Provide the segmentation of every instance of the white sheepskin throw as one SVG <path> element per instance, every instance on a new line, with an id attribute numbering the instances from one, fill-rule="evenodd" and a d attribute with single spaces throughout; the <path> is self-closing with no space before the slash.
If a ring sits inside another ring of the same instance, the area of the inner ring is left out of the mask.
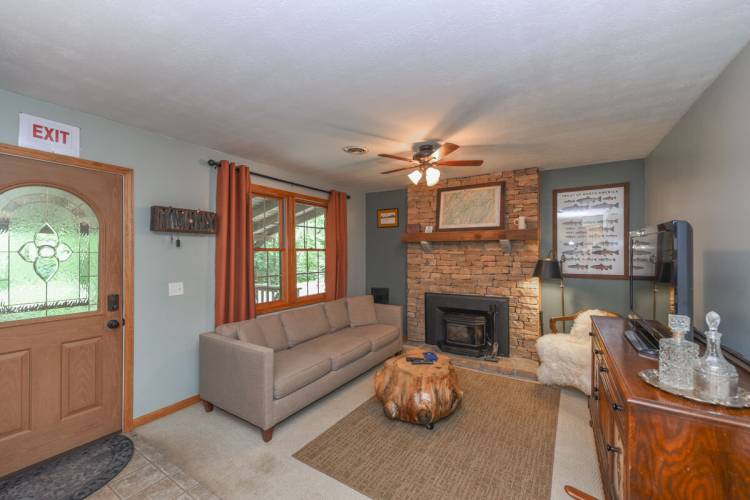
<path id="1" fill-rule="evenodd" d="M 577 315 L 569 334 L 552 334 L 544 335 L 537 340 L 536 347 L 541 362 L 538 371 L 538 380 L 546 384 L 575 387 L 587 395 L 591 394 L 591 338 L 589 334 L 591 330 L 591 316 L 605 316 L 610 314 L 605 311 L 599 310 L 587 310 Z"/>

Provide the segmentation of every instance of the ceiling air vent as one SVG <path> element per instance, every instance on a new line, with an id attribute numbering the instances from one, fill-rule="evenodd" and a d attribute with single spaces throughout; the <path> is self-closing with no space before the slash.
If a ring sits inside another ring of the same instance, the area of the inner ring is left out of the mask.
<path id="1" fill-rule="evenodd" d="M 355 155 L 362 155 L 368 152 L 368 149 L 364 147 L 358 146 L 354 146 L 350 145 L 342 148 L 343 151 L 350 154 Z"/>

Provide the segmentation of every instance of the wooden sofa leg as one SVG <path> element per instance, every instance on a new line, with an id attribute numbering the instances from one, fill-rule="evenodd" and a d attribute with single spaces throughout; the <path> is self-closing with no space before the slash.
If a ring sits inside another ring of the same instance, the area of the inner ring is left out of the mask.
<path id="1" fill-rule="evenodd" d="M 268 442 L 272 440 L 274 427 L 270 428 L 265 430 L 262 430 L 262 437 L 264 442 Z"/>
<path id="2" fill-rule="evenodd" d="M 203 405 L 206 412 L 212 412 L 214 408 L 214 405 L 208 401 L 202 400 Z"/>

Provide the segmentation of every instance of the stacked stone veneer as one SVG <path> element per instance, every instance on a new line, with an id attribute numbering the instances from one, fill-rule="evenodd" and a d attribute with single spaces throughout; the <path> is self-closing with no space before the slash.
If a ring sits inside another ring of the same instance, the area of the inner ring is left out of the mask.
<path id="1" fill-rule="evenodd" d="M 539 242 L 535 239 L 527 241 L 513 241 L 510 253 L 503 251 L 499 241 L 432 243 L 432 252 L 426 251 L 417 243 L 408 243 L 407 310 L 408 337 L 410 341 L 422 343 L 425 339 L 425 321 L 424 296 L 426 292 L 503 296 L 510 298 L 510 356 L 536 359 L 535 342 L 539 334 L 539 308 L 540 301 L 538 280 L 532 277 L 533 269 L 539 257 Z M 505 228 L 515 228 L 515 221 L 520 214 L 526 216 L 529 228 L 537 228 L 539 219 L 539 170 L 534 168 L 446 180 L 431 188 L 421 184 L 408 189 L 408 224 L 436 225 L 437 190 L 444 187 L 465 186 L 501 181 L 505 182 Z"/>

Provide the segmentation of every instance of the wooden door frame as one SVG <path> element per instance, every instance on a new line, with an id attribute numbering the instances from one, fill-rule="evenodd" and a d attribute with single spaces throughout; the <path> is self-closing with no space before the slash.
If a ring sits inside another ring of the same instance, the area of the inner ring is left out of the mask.
<path id="1" fill-rule="evenodd" d="M 129 432 L 134 428 L 133 421 L 133 370 L 134 348 L 134 221 L 133 213 L 134 207 L 134 171 L 129 168 L 16 146 L 0 143 L 0 154 L 36 160 L 51 163 L 120 175 L 123 179 L 123 300 L 124 306 L 122 316 L 124 320 L 123 331 L 123 371 L 121 375 L 123 383 L 122 400 L 122 427 L 124 432 Z"/>

